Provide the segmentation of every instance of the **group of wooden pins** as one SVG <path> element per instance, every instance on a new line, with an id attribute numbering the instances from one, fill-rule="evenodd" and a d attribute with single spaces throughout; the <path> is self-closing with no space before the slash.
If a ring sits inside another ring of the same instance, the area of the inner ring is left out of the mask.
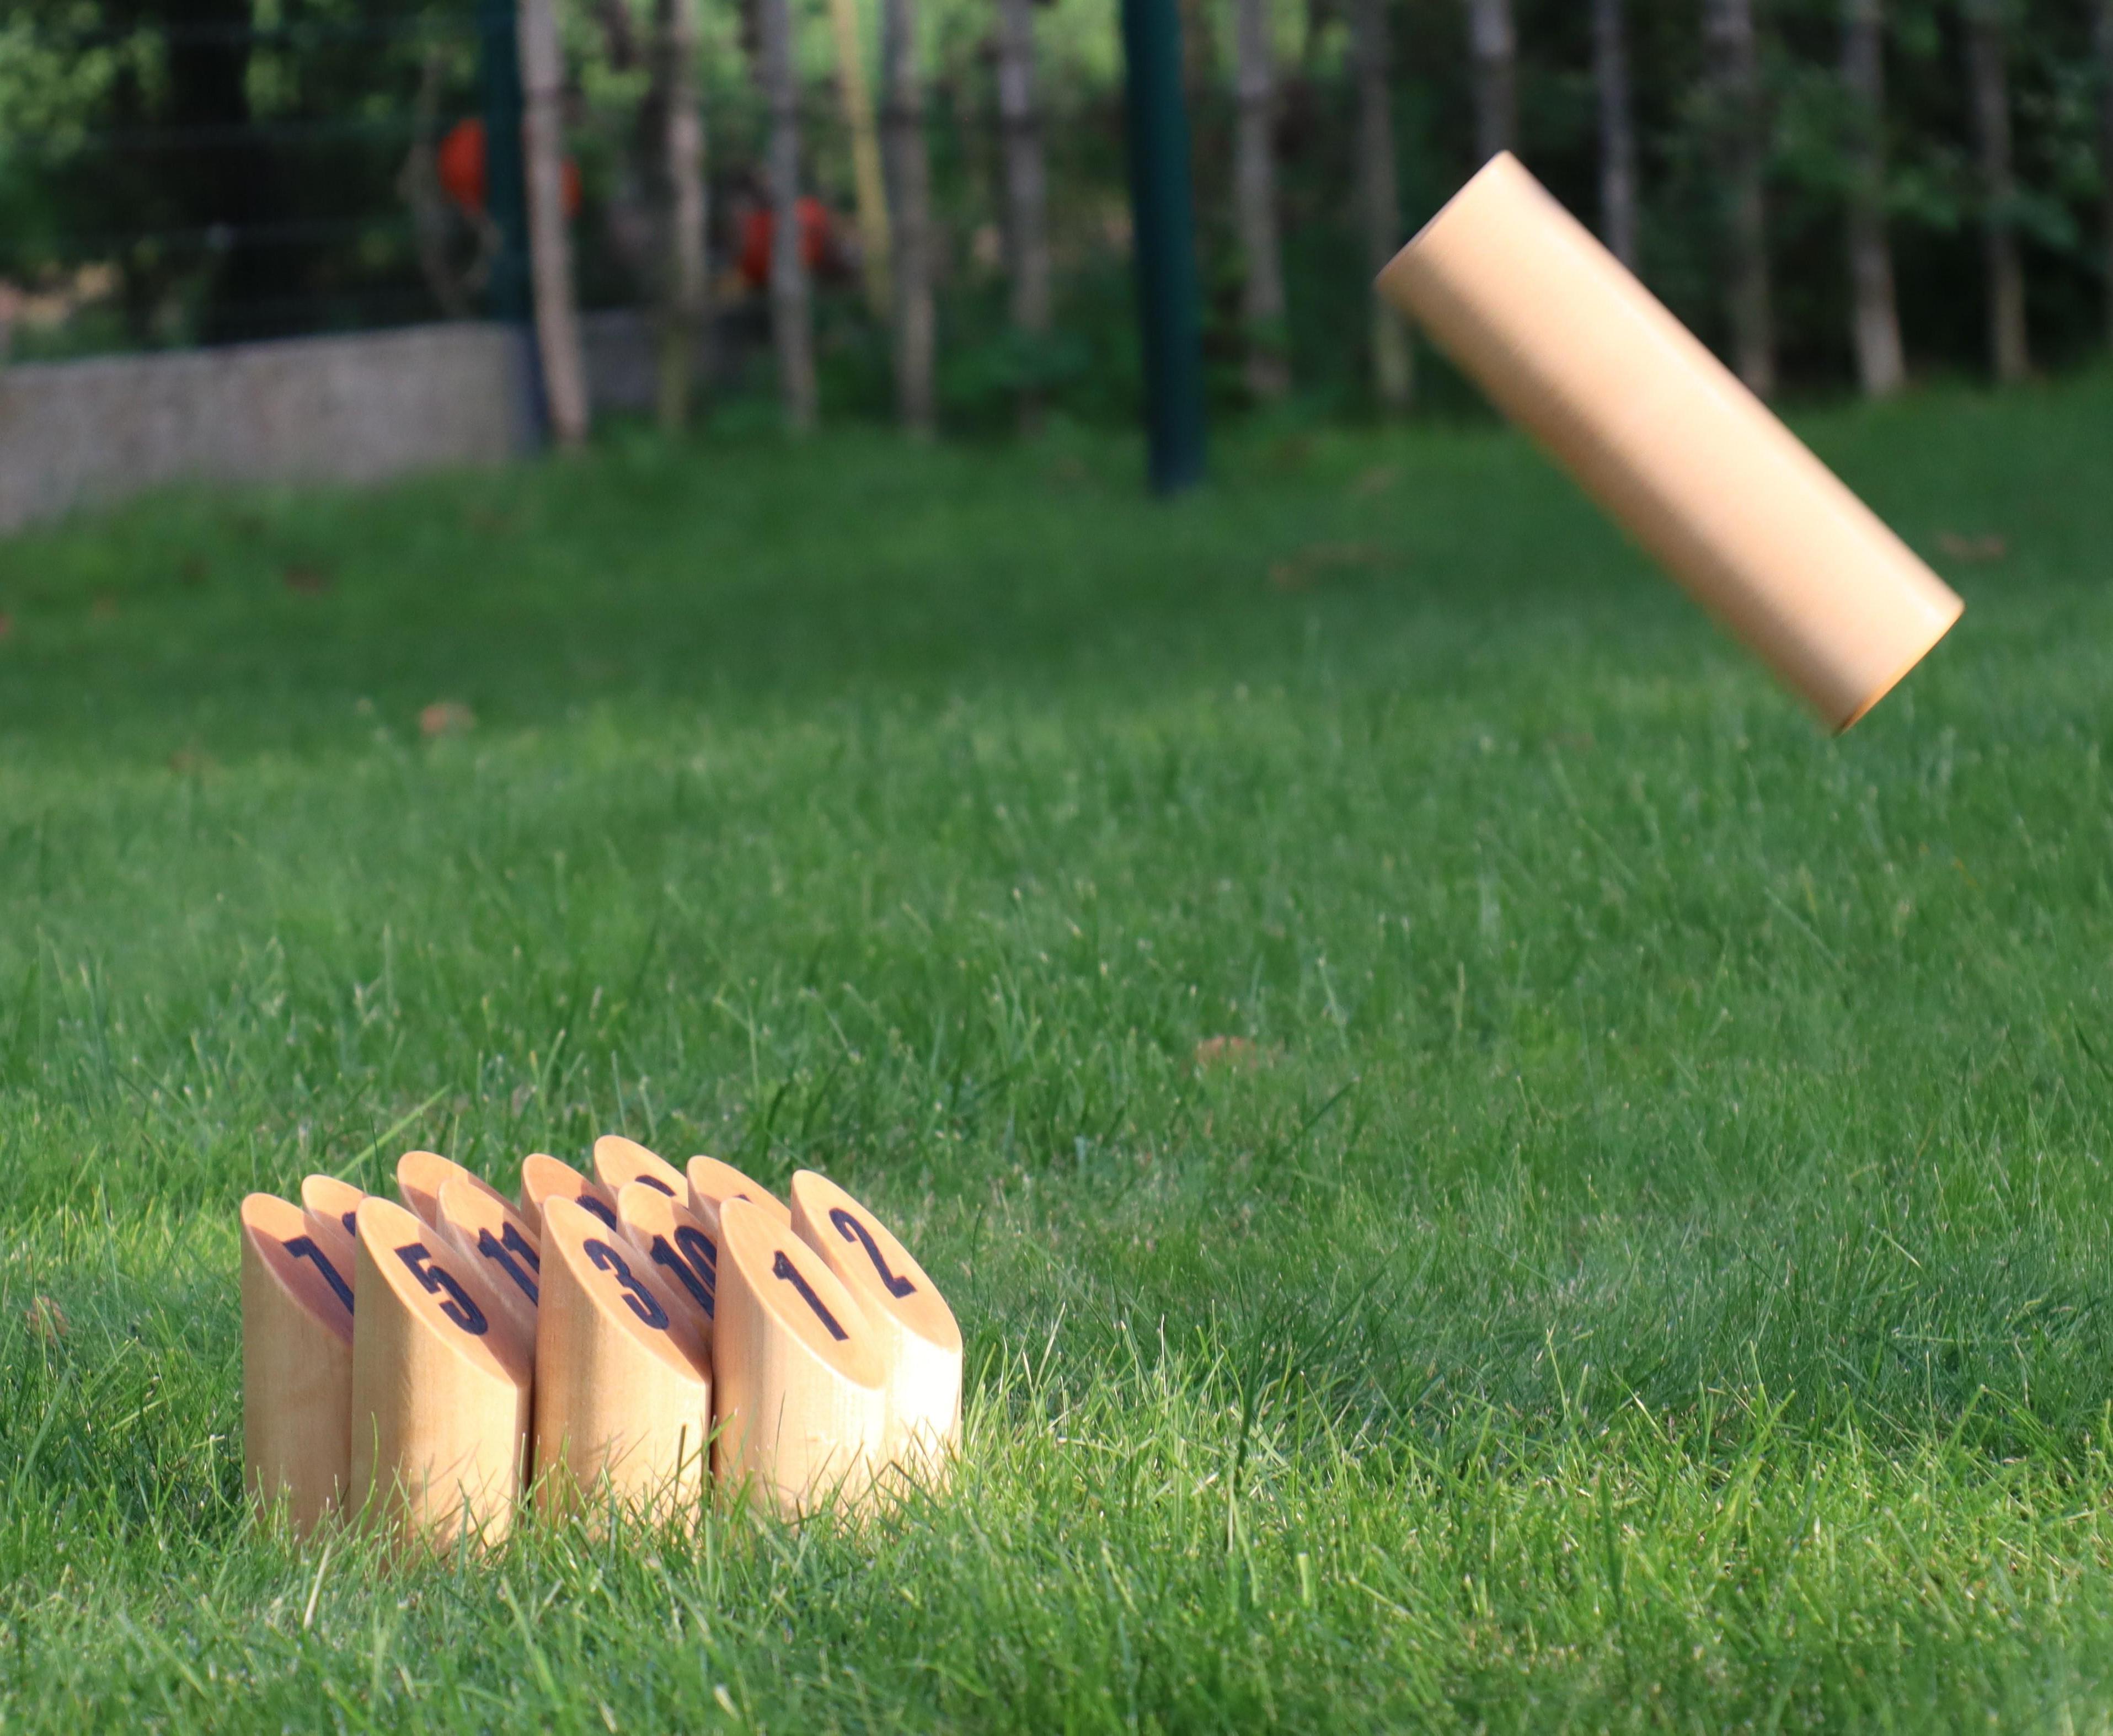
<path id="1" fill-rule="evenodd" d="M 321 1174 L 303 1181 L 299 1204 L 254 1193 L 241 1204 L 245 1485 L 303 1533 L 333 1511 L 436 1545 L 504 1537 L 525 1489 L 543 1510 L 560 1513 L 611 1501 L 655 1520 L 697 1510 L 710 1477 L 726 1494 L 792 1517 L 833 1503 L 860 1511 L 898 1483 L 942 1479 L 959 1440 L 963 1342 L 952 1310 L 901 1243 L 856 1199 L 816 1172 L 796 1173 L 787 1204 L 723 1162 L 695 1156 L 682 1172 L 629 1139 L 605 1135 L 594 1146 L 592 1177 L 547 1154 L 524 1160 L 518 1204 L 449 1158 L 414 1150 L 397 1163 L 399 1204 Z"/>

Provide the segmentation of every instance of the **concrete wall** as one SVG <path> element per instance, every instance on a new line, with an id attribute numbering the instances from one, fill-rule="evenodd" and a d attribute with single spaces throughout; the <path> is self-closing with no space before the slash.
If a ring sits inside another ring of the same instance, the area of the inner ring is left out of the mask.
<path id="1" fill-rule="evenodd" d="M 174 354 L 0 366 L 0 530 L 177 480 L 331 480 L 359 482 L 431 466 L 500 463 L 536 444 L 530 353 L 522 334 L 504 326 L 458 322 L 384 332 L 282 341 Z"/>

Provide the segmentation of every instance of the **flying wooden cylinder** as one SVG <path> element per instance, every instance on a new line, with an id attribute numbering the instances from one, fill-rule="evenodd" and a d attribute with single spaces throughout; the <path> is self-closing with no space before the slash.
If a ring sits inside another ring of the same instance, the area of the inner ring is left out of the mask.
<path id="1" fill-rule="evenodd" d="M 309 1235 L 326 1253 L 334 1266 L 350 1284 L 356 1279 L 356 1210 L 365 1193 L 356 1186 L 326 1175 L 313 1174 L 303 1179 L 301 1189 L 301 1202 Z"/>
<path id="2" fill-rule="evenodd" d="M 650 1149 L 622 1135 L 603 1135 L 596 1140 L 592 1153 L 596 1177 L 613 1198 L 632 1182 L 641 1182 L 678 1200 L 687 1197 L 687 1183 L 682 1173 Z"/>
<path id="3" fill-rule="evenodd" d="M 739 1198 L 758 1205 L 780 1226 L 790 1227 L 790 1210 L 782 1199 L 732 1165 L 709 1156 L 699 1155 L 689 1158 L 686 1173 L 690 1210 L 710 1233 L 717 1236 L 721 1205 L 725 1199 Z"/>
<path id="4" fill-rule="evenodd" d="M 599 1184 L 554 1156 L 535 1153 L 523 1160 L 519 1208 L 525 1220 L 540 1233 L 545 1205 L 550 1199 L 561 1198 L 577 1203 L 613 1231 L 618 1227 L 614 1195 Z"/>
<path id="5" fill-rule="evenodd" d="M 648 1260 L 670 1298 L 689 1310 L 708 1347 L 712 1336 L 719 1256 L 717 1240 L 687 1208 L 641 1181 L 628 1185 L 618 1196 L 618 1217 L 622 1233 Z"/>
<path id="6" fill-rule="evenodd" d="M 444 1547 L 468 1535 L 494 1542 L 507 1534 L 523 1478 L 531 1411 L 532 1345 L 516 1337 L 479 1272 L 411 1213 L 386 1199 L 371 1195 L 358 1208 L 359 1263 L 352 1371 L 351 1472 L 354 1510 L 386 1524 L 403 1540 Z"/>
<path id="7" fill-rule="evenodd" d="M 1851 726 L 1929 651 L 1963 611 L 1958 598 L 1508 153 L 1499 154 L 1473 177 L 1380 274 L 1379 292 L 1419 322 L 1505 413 L 1525 426 L 1604 509 L 1837 730 Z"/>
<path id="8" fill-rule="evenodd" d="M 536 1346 L 535 1441 L 538 1503 L 547 1511 L 564 1511 L 604 1496 L 655 1520 L 697 1510 L 708 1464 L 712 1414 L 711 1364 L 704 1337 L 693 1317 L 653 1275 L 637 1249 L 572 1201 L 554 1198 L 545 1204 L 544 1259 Z"/>
<path id="9" fill-rule="evenodd" d="M 354 1291 L 348 1277 L 313 1237 L 301 1208 L 261 1192 L 246 1196 L 240 1208 L 244 1377 L 244 1485 L 253 1501 L 267 1511 L 283 1498 L 294 1531 L 304 1536 L 325 1513 L 337 1508 L 351 1487 L 349 1456 L 354 1329 Z"/>
<path id="10" fill-rule="evenodd" d="M 430 1227 L 437 1225 L 439 1191 L 443 1183 L 450 1178 L 460 1178 L 505 1204 L 509 1203 L 491 1185 L 459 1163 L 439 1154 L 423 1151 L 411 1151 L 400 1157 L 395 1172 L 398 1193 L 403 1205 Z"/>
<path id="11" fill-rule="evenodd" d="M 879 1219 L 842 1188 L 815 1172 L 804 1170 L 795 1173 L 790 1190 L 792 1227 L 859 1300 L 879 1342 L 886 1377 L 888 1421 L 880 1460 L 928 1482 L 941 1478 L 959 1445 L 964 1343 L 953 1313 L 924 1270 Z"/>
<path id="12" fill-rule="evenodd" d="M 536 1341 L 540 1276 L 540 1239 L 530 1232 L 525 1219 L 504 1200 L 469 1185 L 464 1177 L 450 1177 L 443 1181 L 439 1192 L 439 1231 L 450 1246 L 483 1275 L 496 1308 L 520 1341 L 532 1345 Z"/>
<path id="13" fill-rule="evenodd" d="M 881 1345 L 859 1304 L 813 1249 L 763 1208 L 743 1199 L 728 1199 L 722 1208 L 714 1353 L 719 1408 L 714 1473 L 723 1487 L 742 1493 L 756 1505 L 792 1518 L 834 1502 L 856 1510 L 868 1505 L 887 1434 L 887 1397 Z"/>

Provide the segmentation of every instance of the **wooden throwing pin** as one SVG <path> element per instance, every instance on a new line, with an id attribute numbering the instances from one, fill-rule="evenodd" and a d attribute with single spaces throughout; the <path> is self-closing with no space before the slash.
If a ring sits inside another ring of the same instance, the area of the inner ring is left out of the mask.
<path id="1" fill-rule="evenodd" d="M 607 1135 L 597 1138 L 592 1153 L 596 1176 L 613 1198 L 627 1186 L 638 1181 L 679 1201 L 687 1196 L 687 1184 L 682 1173 L 650 1149 L 623 1136 Z"/>
<path id="2" fill-rule="evenodd" d="M 721 1204 L 728 1199 L 743 1199 L 759 1206 L 779 1225 L 790 1228 L 790 1210 L 782 1199 L 732 1165 L 710 1156 L 700 1155 L 689 1158 L 686 1174 L 690 1210 L 710 1234 L 718 1236 Z"/>
<path id="3" fill-rule="evenodd" d="M 354 1292 L 350 1281 L 313 1237 L 302 1208 L 272 1195 L 248 1195 L 240 1205 L 244 1486 L 259 1507 L 268 1511 L 282 1496 L 296 1533 L 307 1534 L 325 1513 L 338 1506 L 350 1487 L 349 1453 L 354 1332 Z"/>
<path id="4" fill-rule="evenodd" d="M 612 1231 L 618 1228 L 613 1194 L 561 1160 L 546 1154 L 533 1154 L 523 1160 L 520 1202 L 521 1213 L 540 1236 L 545 1205 L 553 1198 L 563 1198 L 579 1204 Z"/>
<path id="5" fill-rule="evenodd" d="M 439 1154 L 424 1151 L 411 1151 L 399 1157 L 395 1176 L 401 1204 L 428 1226 L 438 1227 L 438 1195 L 444 1181 L 459 1176 L 505 1204 L 504 1199 L 490 1184 L 459 1163 Z"/>
<path id="6" fill-rule="evenodd" d="M 535 1342 L 540 1279 L 540 1239 L 529 1233 L 525 1219 L 504 1200 L 467 1184 L 463 1177 L 450 1177 L 443 1181 L 439 1194 L 439 1231 L 451 1248 L 483 1274 L 498 1311 L 505 1315 L 517 1336 L 531 1345 Z"/>
<path id="7" fill-rule="evenodd" d="M 332 1263 L 349 1284 L 354 1281 L 356 1267 L 356 1214 L 358 1205 L 367 1195 L 361 1189 L 327 1175 L 313 1174 L 303 1179 L 299 1194 L 309 1236 L 326 1251 Z"/>
<path id="8" fill-rule="evenodd" d="M 534 1411 L 538 1504 L 546 1513 L 574 1510 L 602 1494 L 655 1522 L 697 1510 L 710 1451 L 712 1364 L 694 1316 L 652 1277 L 638 1249 L 573 1202 L 555 1198 L 546 1204 Z"/>
<path id="9" fill-rule="evenodd" d="M 886 1377 L 888 1422 L 880 1462 L 926 1482 L 940 1481 L 959 1446 L 964 1344 L 956 1318 L 924 1270 L 881 1222 L 842 1188 L 813 1171 L 795 1173 L 790 1190 L 792 1227 L 861 1303 L 880 1344 Z"/>
<path id="10" fill-rule="evenodd" d="M 719 1256 L 717 1240 L 684 1206 L 641 1181 L 627 1186 L 618 1196 L 618 1224 L 624 1236 L 646 1256 L 672 1299 L 688 1307 L 708 1346 L 712 1335 Z"/>
<path id="11" fill-rule="evenodd" d="M 868 1503 L 884 1443 L 887 1420 L 885 1374 L 879 1341 L 856 1299 L 808 1245 L 764 1208 L 746 1199 L 728 1199 L 722 1208 L 714 1354 L 719 1399 L 714 1472 L 723 1487 L 741 1492 L 757 1506 L 792 1518 L 835 1501 L 857 1511 Z"/>
<path id="12" fill-rule="evenodd" d="M 391 1201 L 370 1195 L 358 1208 L 360 1296 L 352 1348 L 351 1473 L 353 1509 L 389 1524 L 402 1540 L 445 1546 L 468 1534 L 495 1542 L 507 1534 L 522 1482 L 531 1412 L 532 1345 L 517 1338 L 477 1269 L 448 1248 L 434 1230 Z"/>

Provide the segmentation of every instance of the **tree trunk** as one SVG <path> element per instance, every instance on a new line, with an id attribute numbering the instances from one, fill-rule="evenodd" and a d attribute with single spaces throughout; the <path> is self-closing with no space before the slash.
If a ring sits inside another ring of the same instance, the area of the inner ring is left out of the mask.
<path id="1" fill-rule="evenodd" d="M 1246 347 L 1245 377 L 1249 390 L 1257 400 L 1273 400 L 1284 397 L 1290 384 L 1285 346 L 1285 299 L 1276 206 L 1274 144 L 1275 76 L 1268 0 L 1235 0 L 1234 23 L 1237 87 L 1235 208 L 1244 265 L 1243 310 Z"/>
<path id="2" fill-rule="evenodd" d="M 1011 285 L 1010 318 L 1015 331 L 1031 340 L 1046 337 L 1052 322 L 1051 263 L 1047 223 L 1047 176 L 1035 80 L 1035 47 L 1033 0 L 998 0 L 998 93 L 1002 140 Z M 1031 384 L 1022 391 L 1020 414 L 1023 428 L 1031 429 L 1039 423 L 1040 395 Z"/>
<path id="3" fill-rule="evenodd" d="M 2097 18 L 2096 40 L 2099 77 L 2099 111 L 2100 129 L 2099 167 L 2102 185 L 2102 237 L 2106 283 L 2107 331 L 2109 345 L 2113 345 L 2113 0 L 2100 0 Z"/>
<path id="4" fill-rule="evenodd" d="M 1516 39 L 1510 0 L 1467 0 L 1478 165 L 1502 151 L 1517 148 Z"/>
<path id="5" fill-rule="evenodd" d="M 547 411 L 553 436 L 561 448 L 577 448 L 588 432 L 589 409 L 573 281 L 570 240 L 564 203 L 563 58 L 552 0 L 518 0 L 518 23 L 524 103 L 523 126 L 535 322 Z"/>
<path id="6" fill-rule="evenodd" d="M 1358 183 L 1368 270 L 1376 275 L 1392 257 L 1402 241 L 1390 80 L 1391 56 L 1386 0 L 1353 0 L 1351 20 L 1358 102 Z M 1406 325 L 1389 302 L 1375 294 L 1371 296 L 1371 340 L 1373 391 L 1384 413 L 1399 413 L 1408 407 L 1413 391 L 1413 353 Z"/>
<path id="7" fill-rule="evenodd" d="M 837 65 L 839 91 L 852 156 L 862 279 L 869 308 L 876 318 L 885 321 L 889 315 L 892 290 L 889 255 L 889 223 L 874 109 L 864 58 L 857 0 L 830 0 L 830 14 Z"/>
<path id="8" fill-rule="evenodd" d="M 1611 252 L 1632 272 L 1639 270 L 1638 168 L 1624 16 L 1624 0 L 1593 0 L 1594 70 L 1598 104 L 1602 236 Z"/>
<path id="9" fill-rule="evenodd" d="M 1983 201 L 1982 226 L 1991 362 L 1996 377 L 2002 384 L 2021 381 L 2029 372 L 2024 281 L 2015 217 L 2015 183 L 2002 0 L 1968 0 L 1966 10 L 1966 55 Z"/>
<path id="10" fill-rule="evenodd" d="M 1715 129 L 1722 177 L 1727 196 L 1727 308 L 1736 372 L 1750 389 L 1764 398 L 1775 390 L 1775 367 L 1764 187 L 1768 144 L 1751 0 L 1704 0 L 1704 21 L 1715 98 Z"/>
<path id="11" fill-rule="evenodd" d="M 810 291 L 803 256 L 798 212 L 799 185 L 798 91 L 793 57 L 789 0 L 760 0 L 758 68 L 768 112 L 767 180 L 772 217 L 769 296 L 773 338 L 778 361 L 781 401 L 787 428 L 796 434 L 812 431 L 817 418 L 817 391 Z"/>
<path id="12" fill-rule="evenodd" d="M 924 129 L 924 96 L 916 57 L 915 0 L 882 0 L 882 49 L 884 98 L 883 130 L 892 191 L 895 331 L 895 368 L 898 416 L 905 428 L 916 438 L 930 438 L 936 431 L 934 372 L 936 341 L 929 164 Z"/>
<path id="13" fill-rule="evenodd" d="M 1905 384 L 1905 369 L 1886 217 L 1885 92 L 1883 0 L 1843 0 L 1842 80 L 1852 118 L 1847 153 L 1846 240 L 1852 294 L 1852 334 L 1861 388 L 1868 397 L 1883 398 L 1895 395 Z"/>
<path id="14" fill-rule="evenodd" d="M 697 35 L 693 0 L 655 0 L 655 84 L 659 87 L 664 185 L 662 292 L 657 382 L 659 423 L 666 432 L 679 432 L 688 423 L 699 345 L 704 336 L 708 298 L 706 179 L 705 173 L 705 132 L 696 73 Z"/>

